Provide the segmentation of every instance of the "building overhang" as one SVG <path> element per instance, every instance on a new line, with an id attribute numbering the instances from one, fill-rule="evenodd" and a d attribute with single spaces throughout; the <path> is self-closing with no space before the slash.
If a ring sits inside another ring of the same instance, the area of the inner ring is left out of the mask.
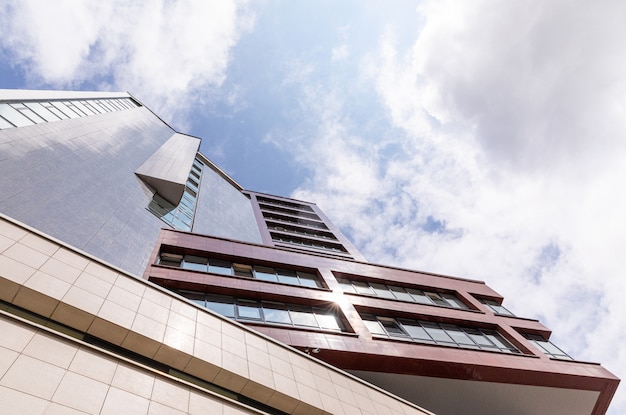
<path id="1" fill-rule="evenodd" d="M 587 415 L 604 412 L 596 412 L 596 407 L 602 404 L 600 391 L 504 383 L 453 379 L 367 371 L 351 370 L 350 373 L 386 390 L 421 406 L 437 414 L 463 414 L 500 415 L 504 413 L 530 415 Z"/>
<path id="2" fill-rule="evenodd" d="M 149 158 L 135 171 L 136 175 L 165 200 L 175 206 L 180 202 L 185 189 L 185 185 L 195 157 L 200 145 L 200 139 L 183 134 L 175 133 Z"/>

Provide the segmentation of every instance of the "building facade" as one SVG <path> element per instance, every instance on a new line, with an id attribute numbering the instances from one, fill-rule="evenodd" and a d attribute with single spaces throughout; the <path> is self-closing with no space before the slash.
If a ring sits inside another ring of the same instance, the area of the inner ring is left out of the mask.
<path id="1" fill-rule="evenodd" d="M 0 337 L 0 408 L 9 408 L 9 413 L 121 413 L 417 414 L 421 413 L 452 414 L 604 414 L 620 380 L 598 364 L 576 361 L 549 341 L 551 331 L 535 320 L 518 317 L 502 306 L 503 298 L 482 282 L 368 263 L 336 226 L 312 203 L 245 190 L 198 151 L 201 139 L 176 132 L 129 93 L 110 93 L 0 90 L 0 322 L 4 335 Z"/>

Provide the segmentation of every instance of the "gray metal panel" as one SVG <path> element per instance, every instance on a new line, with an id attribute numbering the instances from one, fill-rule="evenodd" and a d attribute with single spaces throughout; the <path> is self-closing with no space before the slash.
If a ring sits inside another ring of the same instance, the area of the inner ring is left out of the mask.
<path id="1" fill-rule="evenodd" d="M 133 109 L 0 131 L 0 212 L 9 216 L 132 273 L 142 274 L 160 229 L 169 227 L 145 209 L 153 195 L 134 174 L 135 170 L 172 136 L 173 131 L 147 109 L 142 107 Z"/>
<path id="2" fill-rule="evenodd" d="M 175 133 L 160 147 L 137 169 L 136 174 L 152 188 L 162 197 L 174 205 L 178 205 L 182 197 L 187 179 L 200 144 L 200 139 L 186 135 Z"/>
<path id="3" fill-rule="evenodd" d="M 216 171 L 208 163 L 203 170 L 198 203 L 196 209 L 196 216 L 194 220 L 193 232 L 227 238 L 242 241 L 257 243 L 263 243 L 254 215 L 250 200 L 236 187 Z"/>
<path id="4" fill-rule="evenodd" d="M 7 100 L 36 100 L 59 99 L 67 99 L 110 98 L 114 98 L 131 97 L 127 92 L 106 92 L 84 91 L 67 91 L 45 90 L 31 90 L 9 89 L 0 89 L 0 101 Z"/>

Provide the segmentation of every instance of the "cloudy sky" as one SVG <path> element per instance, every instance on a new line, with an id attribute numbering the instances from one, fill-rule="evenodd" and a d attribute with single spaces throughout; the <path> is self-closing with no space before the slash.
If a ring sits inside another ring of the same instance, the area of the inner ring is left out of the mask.
<path id="1" fill-rule="evenodd" d="M 213 1 L 114 1 L 100 2 L 0 0 L 0 87 L 129 91 L 181 131 L 205 138 L 202 151 L 246 188 L 314 201 L 344 230 L 370 261 L 483 280 L 506 297 L 505 304 L 518 315 L 537 318 L 554 330 L 553 341 L 579 360 L 598 361 L 621 378 L 626 378 L 626 46 L 626 4 L 623 0 L 431 1 Z M 626 414 L 626 388 L 620 388 L 609 413 Z"/>

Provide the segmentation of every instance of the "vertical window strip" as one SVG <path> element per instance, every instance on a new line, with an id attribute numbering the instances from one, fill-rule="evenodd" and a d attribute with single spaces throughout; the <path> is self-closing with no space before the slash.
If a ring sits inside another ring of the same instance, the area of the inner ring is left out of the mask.
<path id="1" fill-rule="evenodd" d="M 97 115 L 106 112 L 111 112 L 135 108 L 139 106 L 137 103 L 129 98 L 102 98 L 100 99 L 80 99 L 58 100 L 32 101 L 22 102 L 0 103 L 0 130 L 4 129 L 27 126 L 41 123 L 58 121 L 63 119 L 76 118 L 93 115 Z"/>
<path id="2" fill-rule="evenodd" d="M 155 193 L 147 209 L 156 216 L 169 225 L 178 230 L 191 231 L 193 227 L 197 202 L 197 187 L 195 191 L 189 184 L 192 177 L 191 171 L 183 195 L 177 207 L 171 204 Z M 193 167 L 200 177 L 197 181 L 199 187 L 202 174 L 202 168 L 203 164 L 198 159 L 194 159 Z"/>

